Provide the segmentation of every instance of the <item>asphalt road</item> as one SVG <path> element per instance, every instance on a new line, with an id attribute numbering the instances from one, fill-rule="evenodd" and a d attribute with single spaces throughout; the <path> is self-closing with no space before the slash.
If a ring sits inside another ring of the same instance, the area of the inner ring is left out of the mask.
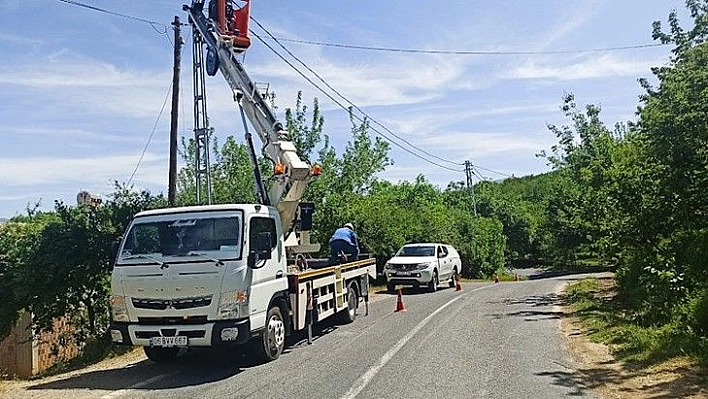
<path id="1" fill-rule="evenodd" d="M 317 398 L 463 398 L 479 397 L 500 398 L 557 398 L 569 396 L 594 397 L 584 386 L 581 375 L 574 370 L 572 361 L 563 351 L 564 339 L 559 329 L 559 289 L 564 282 L 584 277 L 571 275 L 504 283 L 465 283 L 461 293 L 447 287 L 434 294 L 405 289 L 403 298 L 407 311 L 395 313 L 396 296 L 378 292 L 378 299 L 370 304 L 370 315 L 364 316 L 362 312 L 353 324 L 327 323 L 316 330 L 314 343 L 308 346 L 303 336 L 276 361 L 265 364 L 254 364 L 237 351 L 196 350 L 184 353 L 172 363 L 158 364 L 145 360 L 128 367 L 94 371 L 33 385 L 23 390 L 10 392 L 12 397 L 55 398 Z"/>

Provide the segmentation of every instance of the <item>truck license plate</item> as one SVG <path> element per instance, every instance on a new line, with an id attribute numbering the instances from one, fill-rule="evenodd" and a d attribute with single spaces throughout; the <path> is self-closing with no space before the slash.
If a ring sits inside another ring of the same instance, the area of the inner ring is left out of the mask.
<path id="1" fill-rule="evenodd" d="M 410 276 L 411 274 L 411 272 L 403 271 L 401 271 L 397 273 L 398 275 L 403 276 Z"/>
<path id="2" fill-rule="evenodd" d="M 159 336 L 150 338 L 150 346 L 164 347 L 183 346 L 187 346 L 188 340 L 186 336 L 171 336 L 167 337 Z"/>

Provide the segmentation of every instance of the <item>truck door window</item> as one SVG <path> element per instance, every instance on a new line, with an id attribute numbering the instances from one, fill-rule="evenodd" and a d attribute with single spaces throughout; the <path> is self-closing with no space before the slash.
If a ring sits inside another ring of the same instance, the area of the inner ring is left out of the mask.
<path id="1" fill-rule="evenodd" d="M 448 252 L 447 252 L 446 248 L 441 246 L 442 247 L 438 247 L 438 256 L 439 258 L 443 258 L 447 256 Z"/>
<path id="2" fill-rule="evenodd" d="M 250 220 L 249 227 L 249 247 L 253 244 L 258 234 L 264 232 L 269 232 L 271 235 L 271 250 L 275 249 L 277 243 L 276 236 L 276 229 L 275 220 L 271 218 L 261 217 L 254 217 Z"/>

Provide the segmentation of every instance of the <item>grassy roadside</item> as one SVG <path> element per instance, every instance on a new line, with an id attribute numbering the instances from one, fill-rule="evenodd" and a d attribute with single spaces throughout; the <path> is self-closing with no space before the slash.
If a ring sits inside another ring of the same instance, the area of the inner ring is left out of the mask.
<path id="1" fill-rule="evenodd" d="M 678 358 L 687 359 L 692 366 L 698 368 L 704 377 L 702 383 L 708 385 L 708 339 L 699 337 L 689 331 L 681 329 L 677 323 L 649 327 L 639 325 L 632 320 L 632 312 L 621 304 L 615 295 L 614 279 L 610 278 L 602 279 L 586 279 L 570 285 L 566 288 L 564 297 L 571 310 L 571 315 L 579 317 L 587 332 L 590 340 L 608 345 L 616 359 L 636 368 L 645 368 L 668 362 Z"/>

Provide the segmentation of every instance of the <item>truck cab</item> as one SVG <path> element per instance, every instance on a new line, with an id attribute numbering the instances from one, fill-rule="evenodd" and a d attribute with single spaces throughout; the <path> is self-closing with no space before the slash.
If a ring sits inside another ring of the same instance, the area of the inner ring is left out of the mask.
<path id="1" fill-rule="evenodd" d="M 144 346 L 148 357 L 158 360 L 175 355 L 179 346 L 217 346 L 243 343 L 272 324 L 274 341 L 284 340 L 285 335 L 288 283 L 286 276 L 287 262 L 278 211 L 273 207 L 250 204 L 235 204 L 163 209 L 143 212 L 136 215 L 117 251 L 111 282 L 112 338 L 115 343 Z M 266 320 L 269 310 L 279 306 L 283 307 L 277 320 Z"/>

